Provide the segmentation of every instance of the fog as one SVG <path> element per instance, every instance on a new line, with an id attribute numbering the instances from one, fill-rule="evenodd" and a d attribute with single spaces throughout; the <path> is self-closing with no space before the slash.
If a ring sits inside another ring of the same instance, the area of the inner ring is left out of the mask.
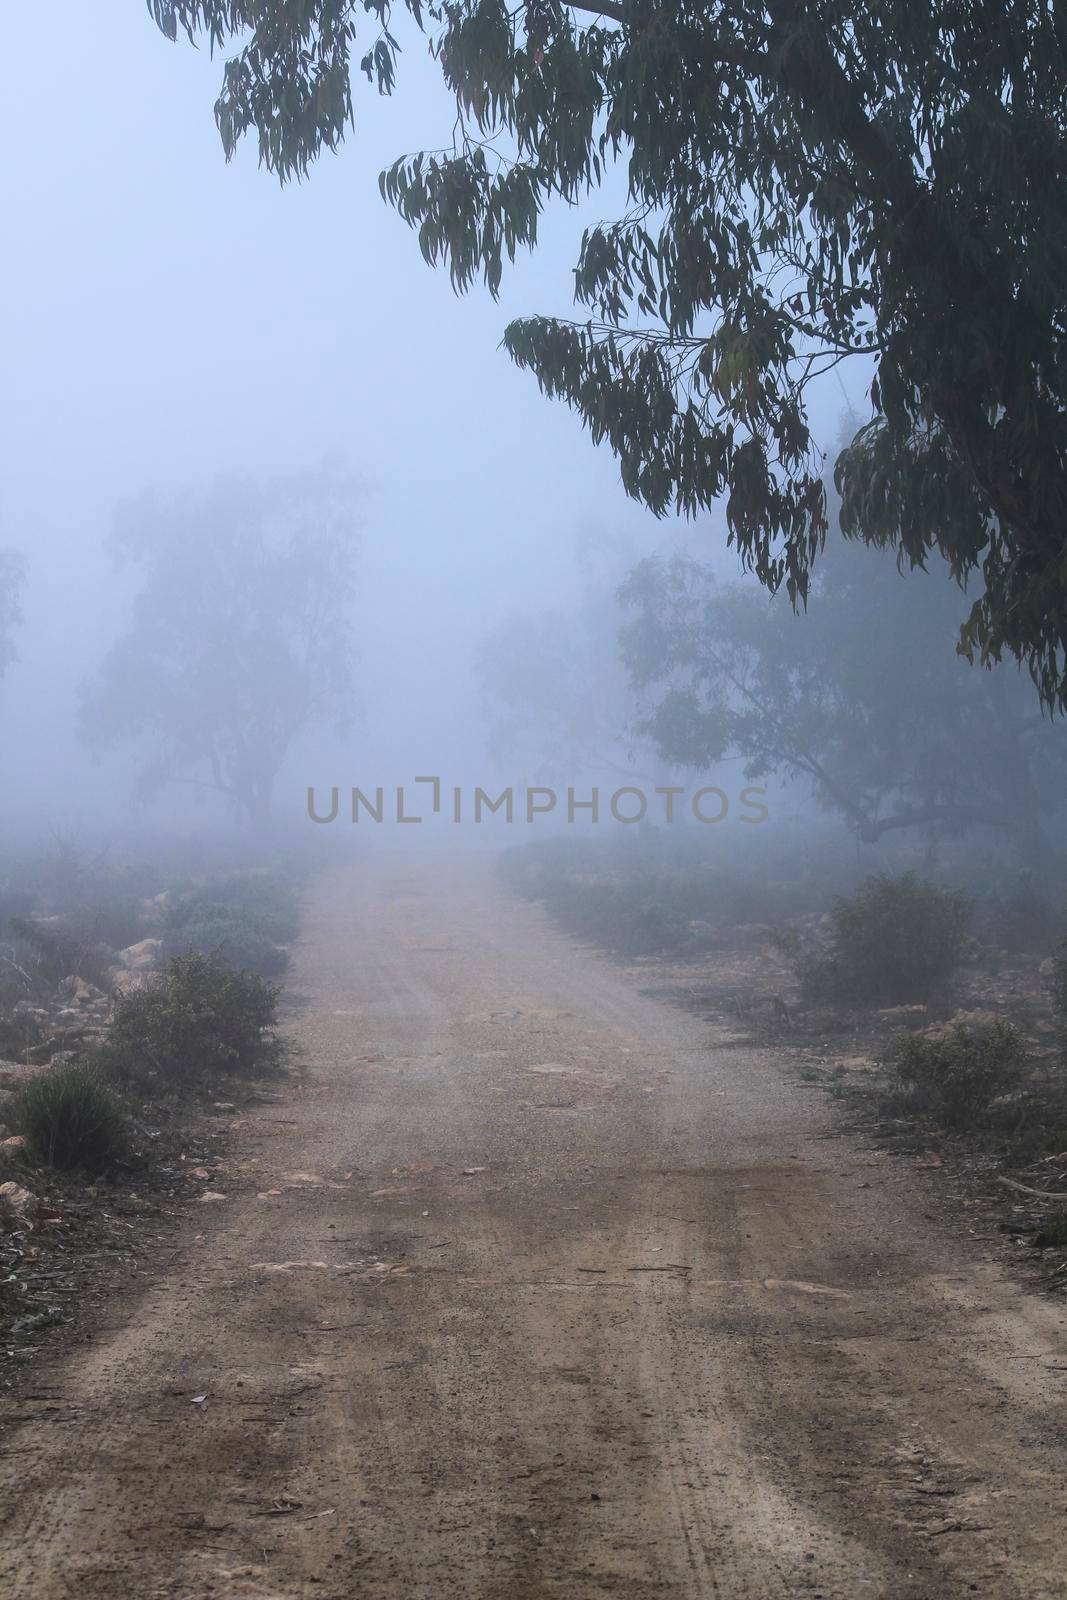
<path id="1" fill-rule="evenodd" d="M 1063 1593 L 1063 1295 L 1067 1277 L 1067 358 L 1066 6 L 708 6 L 676 0 L 59 0 L 4 9 L 3 218 L 6 225 L 0 552 L 0 1590 L 12 1600 L 622 1597 L 1037 1597 Z M 337 141 L 351 67 L 355 126 L 297 182 L 271 172 Z M 216 57 L 181 32 L 234 30 Z M 536 221 L 537 247 L 487 281 Z"/>
<path id="2" fill-rule="evenodd" d="M 148 15 L 64 6 L 47 74 L 18 74 L 5 88 L 6 214 L 15 244 L 8 266 L 7 406 L 0 545 L 26 561 L 13 659 L 0 682 L 5 781 L 0 806 L 9 839 L 102 836 L 129 842 L 179 834 L 308 838 L 337 793 L 335 838 L 350 829 L 354 788 L 361 835 L 409 851 L 428 839 L 503 844 L 559 829 L 628 831 L 609 803 L 617 786 L 712 788 L 728 795 L 734 837 L 746 783 L 770 804 L 783 848 L 792 828 L 832 819 L 841 846 L 877 866 L 896 843 L 973 830 L 983 850 L 1028 793 L 1029 822 L 1003 832 L 1033 865 L 1057 826 L 1062 727 L 1014 744 L 1041 709 L 1015 665 L 980 674 L 954 656 L 954 636 L 969 604 L 936 556 L 928 571 L 898 576 L 891 556 L 830 541 L 806 611 L 767 596 L 728 546 L 724 507 L 693 520 L 655 517 L 624 493 L 616 459 L 508 359 L 499 342 L 508 319 L 532 311 L 570 316 L 567 289 L 583 228 L 626 196 L 617 172 L 588 206 L 548 208 L 537 251 L 506 271 L 499 301 L 478 287 L 459 297 L 378 191 L 378 173 L 402 151 L 439 142 L 451 109 L 430 57 L 412 51 L 395 98 L 359 95 L 355 135 L 300 182 L 278 185 L 247 144 L 226 164 L 211 114 L 222 63 L 161 36 Z M 867 411 L 871 366 L 856 359 L 816 380 L 807 394 L 814 436 L 827 458 Z M 212 736 L 233 770 L 221 774 L 196 730 L 229 696 L 230 713 Z M 28 18 L 11 17 L 7 35 L 14 60 L 33 61 L 38 34 Z M 474 802 L 479 786 L 488 798 L 513 787 L 519 828 Z M 347 553 L 314 542 L 340 505 Z M 857 762 L 875 707 L 884 725 L 877 759 Z M 307 683 L 274 681 L 292 646 Z M 923 699 L 944 719 L 922 744 Z M 430 827 L 396 827 L 398 804 Z M 527 787 L 552 791 L 529 814 Z M 597 787 L 604 816 L 580 805 Z M 309 632 L 302 607 L 326 607 Z M 738 715 L 762 705 L 760 729 Z M 659 796 L 646 820 L 668 820 Z"/>
<path id="3" fill-rule="evenodd" d="M 218 478 L 268 479 L 338 459 L 362 487 L 355 620 L 360 714 L 343 738 L 322 729 L 293 748 L 274 798 L 278 818 L 303 819 L 307 784 L 390 784 L 427 771 L 464 784 L 496 777 L 471 660 L 484 633 L 515 615 L 568 606 L 583 592 L 582 539 L 636 558 L 686 543 L 733 573 L 720 522 L 659 522 L 625 496 L 611 452 L 595 448 L 563 406 L 548 403 L 498 346 L 507 318 L 522 311 L 570 312 L 564 296 L 585 214 L 560 207 L 545 216 L 540 250 L 507 274 L 498 304 L 482 291 L 457 298 L 444 274 L 427 269 L 407 228 L 378 198 L 377 173 L 400 152 L 439 138 L 449 110 L 434 64 L 413 53 L 394 101 L 360 96 L 357 133 L 341 155 L 319 161 L 308 182 L 279 187 L 247 150 L 226 166 L 211 114 L 221 63 L 162 38 L 147 16 L 114 0 L 102 6 L 60 5 L 45 64 L 37 21 L 26 12 L 7 16 L 8 58 L 37 66 L 8 78 L 3 95 L 7 162 L 3 208 L 12 243 L 7 266 L 6 410 L 0 543 L 28 557 L 16 659 L 0 686 L 5 755 L 3 807 L 9 826 L 142 828 L 161 818 L 205 825 L 226 810 L 170 784 L 145 809 L 129 799 L 139 753 L 121 745 L 95 760 L 76 735 L 78 696 L 127 619 L 135 578 L 115 568 L 106 548 L 118 507 L 143 491 L 205 493 Z M 512 754 L 515 781 L 537 781 L 537 742 Z M 843 402 L 840 386 L 826 386 L 820 425 L 831 435 Z M 627 564 L 621 558 L 604 581 L 618 582 Z"/>

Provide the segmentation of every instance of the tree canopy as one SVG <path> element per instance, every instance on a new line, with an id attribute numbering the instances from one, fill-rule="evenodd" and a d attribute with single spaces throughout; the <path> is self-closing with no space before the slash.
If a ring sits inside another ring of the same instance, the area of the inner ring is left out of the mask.
<path id="1" fill-rule="evenodd" d="M 816 375 L 857 354 L 874 362 L 873 414 L 836 460 L 844 534 L 895 548 L 902 564 L 922 565 L 937 552 L 975 592 L 959 647 L 985 663 L 1009 651 L 1029 667 L 1047 703 L 1067 709 L 1067 306 L 1067 9 L 1037 0 L 598 0 L 147 0 L 157 23 L 172 40 L 183 31 L 228 54 L 216 115 L 227 154 L 254 133 L 262 161 L 283 180 L 303 176 L 320 152 L 337 148 L 353 123 L 353 79 L 359 69 L 382 94 L 394 90 L 403 24 L 426 33 L 458 112 L 441 149 L 402 156 L 381 178 L 382 193 L 417 231 L 426 261 L 446 265 L 458 290 L 480 278 L 495 294 L 506 262 L 537 242 L 540 213 L 553 198 L 576 204 L 623 168 L 629 192 L 622 214 L 586 229 L 573 275 L 579 320 L 534 315 L 511 323 L 504 336 L 509 353 L 617 452 L 626 489 L 657 512 L 700 510 L 725 495 L 730 538 L 763 582 L 802 600 L 828 526 L 822 462 L 808 423 L 809 386 Z"/>
<path id="2" fill-rule="evenodd" d="M 133 741 L 145 752 L 137 792 L 146 800 L 169 782 L 189 783 L 219 792 L 237 812 L 258 826 L 268 820 L 273 789 L 286 754 L 299 734 L 314 724 L 346 725 L 353 710 L 352 604 L 356 529 L 353 488 L 345 478 L 324 471 L 268 481 L 229 480 L 200 495 L 145 495 L 123 507 L 113 537 L 115 556 L 139 569 L 142 579 L 128 625 L 83 693 L 80 724 L 83 737 L 95 750 Z"/>

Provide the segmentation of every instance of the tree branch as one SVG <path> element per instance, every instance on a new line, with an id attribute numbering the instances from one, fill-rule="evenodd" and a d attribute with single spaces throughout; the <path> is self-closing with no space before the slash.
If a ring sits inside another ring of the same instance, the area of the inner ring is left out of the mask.
<path id="1" fill-rule="evenodd" d="M 860 823 L 857 828 L 858 837 L 865 843 L 875 843 L 885 832 L 942 821 L 966 825 L 985 825 L 1010 829 L 1010 823 L 1002 813 L 963 806 L 935 805 L 915 811 L 900 813 L 884 819 L 871 819 Z"/>
<path id="2" fill-rule="evenodd" d="M 597 16 L 601 16 L 617 22 L 621 25 L 624 20 L 624 12 L 622 4 L 614 4 L 609 0 L 583 0 L 569 0 L 570 9 L 591 13 Z"/>

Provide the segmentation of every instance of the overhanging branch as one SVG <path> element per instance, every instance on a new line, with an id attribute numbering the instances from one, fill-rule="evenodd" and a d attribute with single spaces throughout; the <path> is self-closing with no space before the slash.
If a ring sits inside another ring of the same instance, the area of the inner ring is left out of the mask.
<path id="1" fill-rule="evenodd" d="M 595 3 L 595 0 L 571 0 L 570 9 L 585 12 L 604 17 L 622 24 L 624 20 L 624 14 L 622 5 L 613 4 L 608 0 L 603 0 L 603 3 Z"/>

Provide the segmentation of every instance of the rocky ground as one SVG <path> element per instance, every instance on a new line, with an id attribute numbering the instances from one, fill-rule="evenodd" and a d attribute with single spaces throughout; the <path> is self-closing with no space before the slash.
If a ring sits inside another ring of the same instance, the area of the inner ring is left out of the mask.
<path id="1" fill-rule="evenodd" d="M 63 1173 L 32 1159 L 24 1138 L 7 1125 L 16 1095 L 32 1078 L 92 1051 L 105 1041 L 117 1000 L 148 983 L 164 962 L 167 947 L 160 934 L 169 896 L 165 891 L 143 901 L 134 911 L 140 925 L 159 930 L 117 950 L 98 939 L 77 949 L 82 963 L 100 980 L 96 984 L 74 972 L 49 985 L 45 976 L 60 946 L 54 932 L 65 927 L 63 916 L 41 917 L 35 924 L 52 943 L 42 945 L 47 959 L 34 965 L 0 949 L 10 983 L 0 1014 L 3 1040 L 17 1059 L 0 1059 L 0 1386 L 11 1394 L 25 1392 L 42 1357 L 82 1339 L 147 1278 L 163 1269 L 174 1248 L 174 1235 L 198 1205 L 209 1206 L 240 1181 L 229 1158 L 242 1115 L 271 1098 L 263 1088 L 234 1082 L 212 1092 L 159 1093 L 127 1105 L 135 1140 L 129 1158 L 94 1181 L 82 1173 Z"/>
<path id="2" fill-rule="evenodd" d="M 104 1040 L 113 1003 L 112 995 L 72 974 L 50 995 L 14 1003 L 11 1015 L 28 1024 L 36 1039 L 17 1061 L 0 1061 L 0 1385 L 12 1392 L 22 1389 L 40 1357 L 80 1337 L 118 1297 L 136 1292 L 138 1280 L 159 1270 L 173 1247 L 173 1232 L 199 1191 L 218 1185 L 214 1175 L 231 1141 L 229 1126 L 235 1106 L 197 1106 L 164 1100 L 146 1108 L 135 1159 L 128 1167 L 94 1183 L 28 1161 L 24 1139 L 3 1126 L 4 1109 L 28 1079 Z M 115 992 L 125 992 L 145 981 L 160 961 L 161 941 L 147 938 L 117 954 L 109 976 Z"/>

